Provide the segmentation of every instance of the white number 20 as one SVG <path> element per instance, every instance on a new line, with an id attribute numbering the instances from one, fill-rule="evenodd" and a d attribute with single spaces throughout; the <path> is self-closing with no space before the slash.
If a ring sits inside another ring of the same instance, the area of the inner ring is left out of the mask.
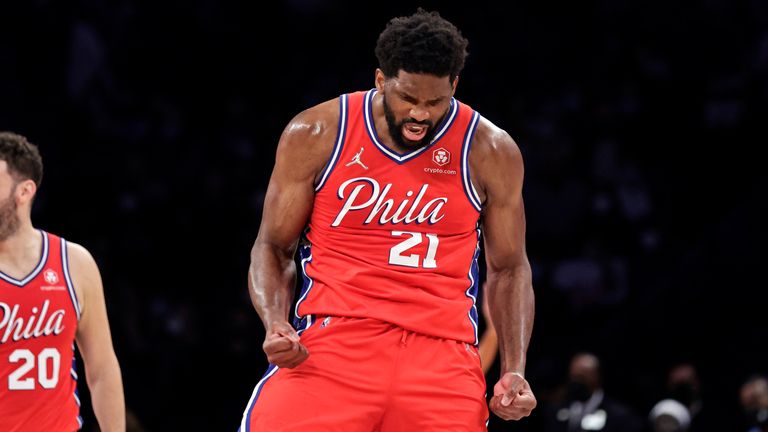
<path id="1" fill-rule="evenodd" d="M 31 377 L 23 379 L 21 378 L 35 367 L 35 356 L 29 349 L 17 349 L 10 354 L 9 359 L 9 363 L 22 363 L 16 370 L 9 374 L 8 379 L 8 388 L 11 390 L 33 390 L 35 387 L 35 380 Z M 60 353 L 54 348 L 44 348 L 37 357 L 37 380 L 43 388 L 48 389 L 54 388 L 58 382 L 60 367 Z M 52 360 L 52 370 L 48 370 L 48 359 Z"/>
<path id="2" fill-rule="evenodd" d="M 392 235 L 398 237 L 406 235 L 410 237 L 399 243 L 391 248 L 389 256 L 389 264 L 418 268 L 421 260 L 420 256 L 416 254 L 403 255 L 403 253 L 417 245 L 421 244 L 423 239 L 422 234 L 417 232 L 392 231 Z M 425 234 L 429 242 L 427 253 L 422 264 L 422 268 L 437 268 L 437 263 L 435 259 L 438 246 L 439 240 L 436 234 Z"/>

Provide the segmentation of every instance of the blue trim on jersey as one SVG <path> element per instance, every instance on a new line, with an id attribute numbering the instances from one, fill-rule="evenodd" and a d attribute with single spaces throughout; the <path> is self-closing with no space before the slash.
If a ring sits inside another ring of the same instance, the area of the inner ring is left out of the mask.
<path id="1" fill-rule="evenodd" d="M 78 407 L 78 411 L 76 419 L 81 429 L 84 423 L 82 416 L 80 414 L 79 409 L 81 406 L 77 384 L 78 377 L 76 371 L 76 367 L 75 344 L 73 341 L 72 346 L 73 353 L 71 369 L 70 370 L 70 374 L 75 381 L 74 392 L 73 396 L 76 403 Z"/>
<path id="2" fill-rule="evenodd" d="M 478 226 L 476 230 L 477 234 L 477 243 L 475 252 L 473 257 L 468 275 L 470 281 L 470 285 L 465 293 L 466 296 L 472 299 L 472 306 L 468 312 L 468 316 L 473 327 L 474 333 L 474 345 L 479 344 L 478 335 L 478 313 L 476 304 L 479 284 L 479 274 L 478 257 L 480 253 L 480 230 Z"/>
<path id="3" fill-rule="evenodd" d="M 60 238 L 61 242 L 62 264 L 63 269 L 67 287 L 69 292 L 71 301 L 76 312 L 76 316 L 79 323 L 81 312 L 79 303 L 77 299 L 76 293 L 70 276 L 69 269 L 67 246 L 67 242 L 62 238 Z"/>
<path id="4" fill-rule="evenodd" d="M 377 91 L 374 87 L 365 95 L 364 102 L 364 110 L 366 130 L 370 139 L 381 152 L 395 162 L 402 164 L 422 153 L 439 141 L 453 123 L 458 114 L 459 104 L 451 97 L 450 106 L 447 115 L 438 127 L 438 131 L 429 144 L 414 151 L 401 154 L 390 149 L 384 145 L 379 141 L 373 120 L 372 107 L 372 99 Z"/>
<path id="5" fill-rule="evenodd" d="M 75 381 L 77 381 L 78 377 L 76 370 L 76 358 L 74 354 L 75 350 L 75 346 L 73 342 L 72 348 L 73 352 L 72 362 L 70 372 L 70 374 Z"/>
<path id="6" fill-rule="evenodd" d="M 238 430 L 244 432 L 250 432 L 250 420 L 252 411 L 265 382 L 280 369 L 276 365 L 270 364 L 266 372 L 262 378 L 257 384 L 253 392 L 243 416 L 240 427 Z"/>
<path id="7" fill-rule="evenodd" d="M 297 335 L 300 336 L 314 324 L 315 320 L 315 315 L 307 315 L 300 320 L 296 326 L 297 330 Z"/>
<path id="8" fill-rule="evenodd" d="M 49 241 L 47 233 L 41 230 L 37 230 L 42 236 L 41 256 L 37 265 L 27 276 L 20 280 L 12 277 L 0 271 L 0 278 L 9 283 L 21 287 L 25 285 L 37 276 L 43 268 L 47 262 L 49 250 Z"/>
<path id="9" fill-rule="evenodd" d="M 469 170 L 469 155 L 475 131 L 480 117 L 478 113 L 474 112 L 468 128 L 465 135 L 462 148 L 461 162 L 462 180 L 465 194 L 475 209 L 479 212 L 482 210 L 481 202 L 477 192 L 472 183 Z"/>
<path id="10" fill-rule="evenodd" d="M 307 323 L 299 313 L 299 306 L 306 298 L 314 284 L 314 281 L 307 275 L 306 268 L 307 264 L 312 261 L 311 249 L 311 245 L 302 245 L 299 251 L 300 255 L 303 280 L 303 285 L 300 296 L 294 308 L 294 327 L 298 329 L 303 327 L 306 329 L 312 322 Z"/>
<path id="11" fill-rule="evenodd" d="M 345 94 L 340 97 L 340 118 L 338 128 L 337 137 L 331 157 L 326 167 L 322 173 L 321 178 L 318 184 L 315 188 L 315 192 L 319 192 L 337 163 L 342 150 L 347 128 L 348 96 Z"/>

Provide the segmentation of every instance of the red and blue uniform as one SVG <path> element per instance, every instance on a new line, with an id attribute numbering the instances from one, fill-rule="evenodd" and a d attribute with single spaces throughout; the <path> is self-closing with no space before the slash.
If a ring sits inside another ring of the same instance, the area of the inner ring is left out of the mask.
<path id="1" fill-rule="evenodd" d="M 66 432 L 78 430 L 83 425 L 79 414 L 79 401 L 76 389 L 77 381 L 74 344 L 80 309 L 69 272 L 66 243 L 64 239 L 40 230 L 43 241 L 40 260 L 31 273 L 19 280 L 0 271 L 0 430 L 6 432 Z"/>
<path id="2" fill-rule="evenodd" d="M 272 366 L 254 392 L 241 424 L 243 431 L 343 430 L 347 431 L 450 430 L 484 431 L 487 414 L 484 395 L 485 385 L 477 354 L 477 306 L 480 199 L 470 180 L 468 158 L 479 114 L 453 98 L 429 145 L 401 154 L 380 143 L 371 112 L 375 89 L 341 96 L 338 137 L 329 161 L 317 184 L 312 212 L 300 249 L 304 286 L 295 304 L 296 327 L 311 356 L 297 368 L 281 370 Z M 297 396 L 302 409 L 313 414 L 296 418 Z"/>

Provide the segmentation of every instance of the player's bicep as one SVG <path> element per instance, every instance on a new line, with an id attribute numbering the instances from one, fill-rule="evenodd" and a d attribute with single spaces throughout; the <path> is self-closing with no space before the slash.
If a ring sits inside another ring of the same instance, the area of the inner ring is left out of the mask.
<path id="1" fill-rule="evenodd" d="M 291 122 L 281 136 L 277 151 L 275 164 L 266 193 L 258 241 L 265 242 L 280 247 L 290 247 L 296 240 L 305 226 L 311 213 L 314 200 L 315 179 L 324 166 L 329 156 L 325 127 L 318 122 L 313 123 L 300 118 Z"/>
<path id="2" fill-rule="evenodd" d="M 511 197 L 503 202 L 489 203 L 484 214 L 483 223 L 486 259 L 489 271 L 498 271 L 510 268 L 525 258 L 525 217 L 522 196 Z"/>
<path id="3" fill-rule="evenodd" d="M 266 193 L 259 236 L 259 240 L 282 246 L 286 246 L 294 241 L 299 235 L 309 217 L 314 199 L 313 177 L 301 175 L 290 168 L 287 158 L 280 156 L 278 151 L 278 158 Z"/>
<path id="4" fill-rule="evenodd" d="M 486 258 L 489 270 L 498 271 L 511 268 L 526 259 L 525 254 L 525 230 L 526 226 L 525 213 L 522 193 L 523 175 L 523 161 L 518 147 L 511 138 L 505 135 L 503 140 L 494 149 L 494 157 L 486 159 L 488 164 L 486 171 L 487 175 L 484 182 L 486 197 L 483 213 L 483 224 Z"/>

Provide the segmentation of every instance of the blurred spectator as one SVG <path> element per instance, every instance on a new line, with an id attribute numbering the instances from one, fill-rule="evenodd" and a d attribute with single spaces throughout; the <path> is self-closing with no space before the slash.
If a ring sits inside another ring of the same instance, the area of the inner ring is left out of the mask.
<path id="1" fill-rule="evenodd" d="M 602 380 L 600 362 L 595 354 L 583 352 L 573 356 L 570 365 L 565 399 L 560 403 L 547 408 L 545 423 L 545 432 L 576 432 L 589 431 L 620 432 L 637 432 L 642 430 L 643 422 L 633 411 L 630 407 L 607 396 L 604 390 Z"/>
<path id="2" fill-rule="evenodd" d="M 133 410 L 132 411 L 129 407 L 126 411 L 127 416 L 126 421 L 126 432 L 144 432 L 146 431 L 138 417 Z"/>
<path id="3" fill-rule="evenodd" d="M 691 417 L 688 408 L 678 401 L 674 399 L 663 399 L 655 404 L 651 410 L 649 416 L 651 432 L 684 432 L 688 431 L 691 423 Z"/>
<path id="4" fill-rule="evenodd" d="M 742 385 L 740 389 L 740 400 L 743 413 L 745 426 L 744 430 L 748 432 L 764 432 L 768 431 L 768 378 L 761 375 L 756 375 L 747 379 Z"/>
<path id="5" fill-rule="evenodd" d="M 706 430 L 707 425 L 703 423 L 702 410 L 703 406 L 701 392 L 701 385 L 698 373 L 696 368 L 691 362 L 683 362 L 676 365 L 669 370 L 667 378 L 667 397 L 680 403 L 687 409 L 690 416 L 688 430 L 693 432 Z"/>

